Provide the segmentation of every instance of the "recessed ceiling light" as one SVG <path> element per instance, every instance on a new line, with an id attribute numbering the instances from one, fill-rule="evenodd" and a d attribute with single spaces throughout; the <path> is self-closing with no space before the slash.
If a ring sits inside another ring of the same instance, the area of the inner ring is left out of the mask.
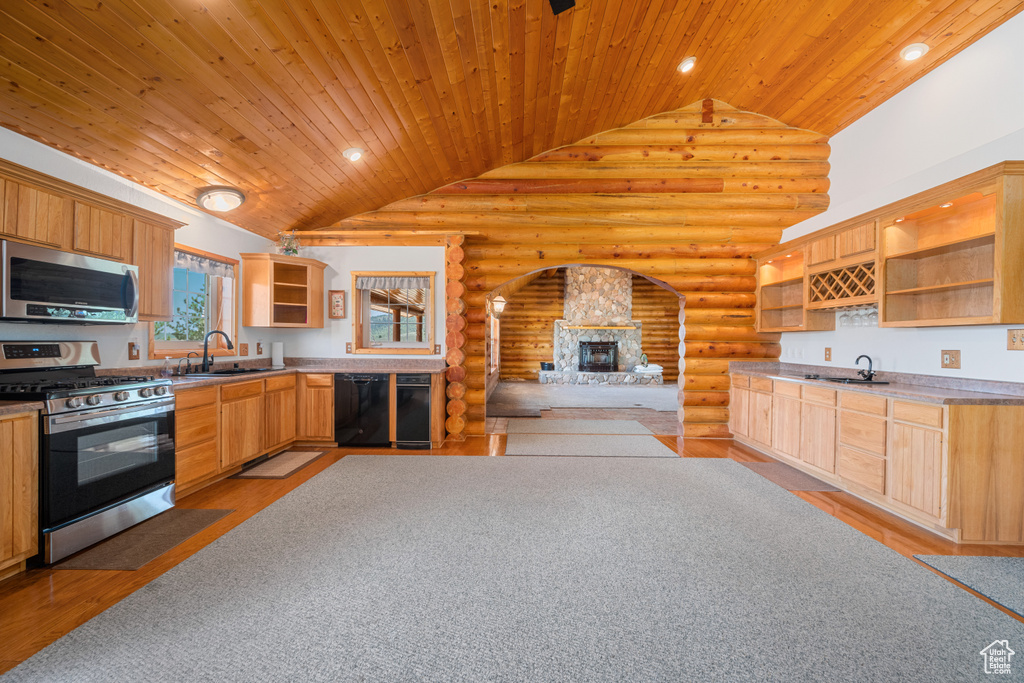
<path id="1" fill-rule="evenodd" d="M 894 223 L 900 223 L 904 221 L 905 219 L 905 217 L 902 217 L 895 219 Z"/>
<path id="2" fill-rule="evenodd" d="M 767 263 L 770 264 L 772 263 L 772 260 L 768 260 Z"/>
<path id="3" fill-rule="evenodd" d="M 690 71 L 694 68 L 696 61 L 696 56 L 689 56 L 682 61 L 678 66 L 678 70 L 685 74 Z"/>
<path id="4" fill-rule="evenodd" d="M 786 258 L 790 258 L 792 255 L 793 254 L 788 254 L 787 253 Z"/>
<path id="5" fill-rule="evenodd" d="M 953 206 L 952 202 L 948 202 L 940 205 L 940 208 L 949 208 Z"/>
<path id="6" fill-rule="evenodd" d="M 223 212 L 232 210 L 239 207 L 245 200 L 245 194 L 236 188 L 226 187 L 211 187 L 202 191 L 197 197 L 196 202 L 199 207 L 212 211 Z"/>
<path id="7" fill-rule="evenodd" d="M 914 43 L 905 47 L 901 50 L 900 55 L 905 61 L 913 61 L 925 55 L 929 51 L 929 47 L 923 43 Z"/>
<path id="8" fill-rule="evenodd" d="M 343 156 L 350 161 L 354 162 L 359 160 L 363 156 L 364 152 L 361 148 L 353 147 L 348 149 L 343 152 Z"/>

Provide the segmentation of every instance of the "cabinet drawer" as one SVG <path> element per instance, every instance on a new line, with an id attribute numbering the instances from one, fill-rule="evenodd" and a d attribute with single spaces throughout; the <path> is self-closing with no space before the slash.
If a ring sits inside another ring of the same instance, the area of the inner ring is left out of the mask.
<path id="1" fill-rule="evenodd" d="M 177 410 L 182 410 L 202 405 L 208 405 L 216 403 L 218 389 L 217 385 L 208 387 L 198 388 L 175 392 L 175 405 Z"/>
<path id="2" fill-rule="evenodd" d="M 737 387 L 749 387 L 749 376 L 743 375 L 732 375 L 731 380 L 732 386 Z"/>
<path id="3" fill-rule="evenodd" d="M 296 376 L 293 374 L 282 376 L 270 377 L 266 379 L 266 391 L 268 392 L 294 388 L 296 384 Z"/>
<path id="4" fill-rule="evenodd" d="M 809 266 L 813 266 L 835 260 L 836 256 L 836 235 L 830 235 L 826 237 L 818 239 L 810 243 L 807 249 L 807 262 Z"/>
<path id="5" fill-rule="evenodd" d="M 881 494 L 885 493 L 885 459 L 857 451 L 840 445 L 839 462 L 839 474 L 843 479 L 860 485 Z"/>
<path id="6" fill-rule="evenodd" d="M 799 398 L 801 394 L 801 386 L 795 383 L 782 381 L 775 381 L 774 392 L 775 394 L 788 397 Z"/>
<path id="7" fill-rule="evenodd" d="M 887 415 L 887 400 L 885 397 L 869 395 L 855 392 L 843 391 L 840 399 L 842 408 L 852 410 L 883 416 Z"/>
<path id="8" fill-rule="evenodd" d="M 836 391 L 834 390 L 815 386 L 803 385 L 802 390 L 802 395 L 805 400 L 832 406 L 836 406 Z"/>
<path id="9" fill-rule="evenodd" d="M 773 382 L 771 379 L 763 377 L 750 377 L 750 388 L 756 390 L 770 392 L 773 390 Z"/>
<path id="10" fill-rule="evenodd" d="M 328 387 L 333 386 L 333 375 L 327 374 L 306 374 L 304 377 L 305 385 L 309 387 Z"/>
<path id="11" fill-rule="evenodd" d="M 886 443 L 887 423 L 885 419 L 864 415 L 844 410 L 840 412 L 840 443 L 882 456 L 886 455 Z"/>
<path id="12" fill-rule="evenodd" d="M 893 410 L 893 415 L 895 419 L 902 421 L 909 422 L 931 427 L 939 428 L 943 428 L 943 410 L 941 406 L 929 405 L 899 401 L 894 401 Z"/>
<path id="13" fill-rule="evenodd" d="M 175 413 L 175 439 L 177 448 L 187 447 L 203 441 L 215 440 L 217 436 L 217 411 L 207 406 L 185 409 L 177 409 Z"/>
<path id="14" fill-rule="evenodd" d="M 221 387 L 221 397 L 222 401 L 226 401 L 263 394 L 263 380 L 258 380 L 226 385 Z"/>
<path id="15" fill-rule="evenodd" d="M 201 443 L 191 447 L 177 450 L 176 455 L 176 472 L 175 479 L 178 487 L 184 487 L 191 483 L 200 481 L 216 474 L 219 470 L 219 455 L 216 441 Z"/>

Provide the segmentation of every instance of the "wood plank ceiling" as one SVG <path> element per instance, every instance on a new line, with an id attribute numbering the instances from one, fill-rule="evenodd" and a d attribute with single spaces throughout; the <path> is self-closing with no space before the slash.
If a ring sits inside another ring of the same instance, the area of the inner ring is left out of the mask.
<path id="1" fill-rule="evenodd" d="M 190 204 L 200 189 L 214 184 L 240 187 L 250 199 L 227 219 L 270 237 L 280 230 L 319 227 L 655 114 L 710 97 L 831 136 L 1024 8 L 1024 0 L 578 0 L 576 8 L 554 17 L 546 0 L 18 0 L 0 3 L 0 124 Z M 932 50 L 916 63 L 899 60 L 899 49 L 912 42 L 926 42 Z M 368 151 L 363 160 L 351 164 L 340 153 L 352 145 Z M 687 55 L 697 56 L 697 68 L 683 76 L 675 67 Z"/>

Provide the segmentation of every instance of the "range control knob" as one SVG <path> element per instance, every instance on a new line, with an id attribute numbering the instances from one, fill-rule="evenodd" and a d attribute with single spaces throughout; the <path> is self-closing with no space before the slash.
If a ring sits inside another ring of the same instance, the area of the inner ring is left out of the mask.
<path id="1" fill-rule="evenodd" d="M 140 397 L 144 398 L 148 398 L 152 396 L 154 392 L 152 388 L 147 387 L 140 390 L 139 393 Z"/>
<path id="2" fill-rule="evenodd" d="M 67 399 L 66 404 L 67 408 L 77 408 L 81 407 L 83 403 L 83 399 L 80 397 L 75 397 Z"/>
<path id="3" fill-rule="evenodd" d="M 162 396 L 167 395 L 168 391 L 167 387 L 163 386 L 159 386 L 155 388 L 155 392 L 157 396 Z"/>
<path id="4" fill-rule="evenodd" d="M 113 397 L 115 401 L 126 401 L 129 397 L 129 393 L 126 391 L 117 391 Z"/>
<path id="5" fill-rule="evenodd" d="M 86 399 L 86 403 L 90 406 L 95 406 L 101 403 L 102 398 L 99 394 L 95 394 L 90 396 Z"/>

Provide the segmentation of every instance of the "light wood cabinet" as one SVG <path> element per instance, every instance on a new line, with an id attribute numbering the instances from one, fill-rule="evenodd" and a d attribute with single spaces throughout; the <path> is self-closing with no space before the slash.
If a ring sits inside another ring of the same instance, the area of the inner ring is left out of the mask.
<path id="1" fill-rule="evenodd" d="M 801 419 L 800 460 L 816 469 L 831 473 L 835 472 L 836 448 L 835 436 L 836 430 L 836 409 L 832 407 L 804 401 L 802 405 Z"/>
<path id="2" fill-rule="evenodd" d="M 259 456 L 263 450 L 264 412 L 264 400 L 261 389 L 260 394 L 232 400 L 221 400 L 221 467 L 226 468 L 244 463 Z"/>
<path id="3" fill-rule="evenodd" d="M 241 257 L 242 265 L 243 309 L 243 326 L 250 327 L 322 328 L 324 301 L 323 274 L 326 264 L 312 259 L 261 253 L 242 253 Z"/>
<path id="4" fill-rule="evenodd" d="M 175 483 L 179 492 L 220 472 L 219 423 L 220 415 L 218 387 L 213 386 L 176 391 L 175 430 L 176 464 Z"/>
<path id="5" fill-rule="evenodd" d="M 145 321 L 172 320 L 173 310 L 174 229 L 168 227 L 135 219 L 133 231 L 133 255 L 130 263 L 139 267 L 139 286 L 140 290 L 139 319 Z"/>
<path id="6" fill-rule="evenodd" d="M 131 216 L 120 212 L 82 202 L 77 200 L 74 205 L 73 250 L 77 252 L 128 263 L 133 257 L 133 238 L 132 233 L 134 222 Z"/>
<path id="7" fill-rule="evenodd" d="M 908 506 L 940 521 L 942 516 L 945 469 L 943 465 L 943 435 L 941 431 L 895 422 L 892 431 L 893 435 L 892 446 L 889 455 L 891 478 L 890 493 L 892 500 Z"/>
<path id="8" fill-rule="evenodd" d="M 38 552 L 38 464 L 39 460 L 38 441 L 38 415 L 34 412 L 0 418 L 0 576 L 20 569 L 19 565 Z"/>
<path id="9" fill-rule="evenodd" d="M 730 430 L 734 435 L 745 437 L 749 435 L 748 429 L 749 407 L 749 390 L 747 385 L 748 377 L 739 375 L 733 375 L 730 392 L 729 419 Z"/>
<path id="10" fill-rule="evenodd" d="M 74 202 L 71 198 L 42 190 L 27 184 L 0 178 L 0 236 L 50 248 L 61 249 L 70 249 L 74 212 Z"/>
<path id="11" fill-rule="evenodd" d="M 807 262 L 808 266 L 819 266 L 835 260 L 836 256 L 836 239 L 835 235 L 829 235 L 812 241 L 807 246 Z"/>
<path id="12" fill-rule="evenodd" d="M 800 457 L 801 433 L 801 401 L 797 398 L 782 396 L 777 391 L 774 398 L 773 413 L 772 447 L 776 450 L 792 457 Z M 779 381 L 779 385 L 786 384 Z"/>
<path id="13" fill-rule="evenodd" d="M 334 441 L 334 378 L 332 374 L 298 374 L 298 410 L 299 420 L 297 437 L 301 439 Z"/>
<path id="14" fill-rule="evenodd" d="M 271 378 L 266 379 L 266 388 L 264 408 L 265 414 L 265 429 L 264 450 L 274 450 L 284 446 L 294 441 L 296 436 L 297 412 L 296 379 L 294 375 Z"/>
<path id="15" fill-rule="evenodd" d="M 748 435 L 753 441 L 766 446 L 770 446 L 772 442 L 772 394 L 763 391 L 751 390 L 749 394 L 748 427 Z"/>

